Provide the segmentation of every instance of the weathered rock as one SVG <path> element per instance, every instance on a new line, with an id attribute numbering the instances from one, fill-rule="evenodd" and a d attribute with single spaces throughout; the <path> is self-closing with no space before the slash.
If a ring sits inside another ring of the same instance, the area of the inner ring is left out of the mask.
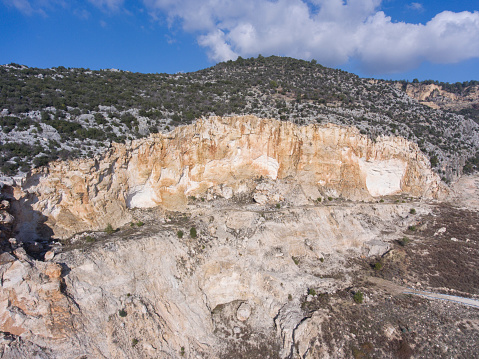
<path id="1" fill-rule="evenodd" d="M 243 321 L 245 321 L 250 317 L 251 313 L 251 306 L 247 303 L 242 303 L 239 307 L 237 311 L 237 316 L 238 320 Z"/>
<path id="2" fill-rule="evenodd" d="M 246 189 L 254 189 L 254 180 L 261 177 L 276 180 L 290 178 L 308 189 L 307 193 L 319 192 L 329 196 L 365 200 L 380 196 L 403 193 L 431 198 L 439 196 L 442 190 L 439 177 L 429 169 L 429 162 L 416 145 L 402 138 L 382 137 L 373 142 L 356 129 L 329 125 L 324 126 L 314 125 L 300 127 L 288 122 L 261 119 L 251 116 L 222 118 L 213 117 L 179 128 L 167 135 L 157 134 L 147 139 L 134 141 L 129 145 L 116 144 L 103 158 L 50 163 L 49 168 L 35 169 L 22 188 L 15 187 L 15 198 L 22 199 L 23 207 L 17 209 L 22 225 L 18 230 L 29 235 L 43 222 L 53 229 L 54 236 L 65 238 L 79 231 L 104 229 L 109 222 L 119 226 L 132 221 L 128 208 L 138 207 L 143 208 L 159 206 L 172 210 L 185 208 L 188 196 L 202 197 L 210 187 L 224 186 L 222 197 L 227 198 Z M 265 189 L 258 188 L 259 192 L 266 195 L 266 202 L 280 200 L 280 196 L 271 198 Z M 264 196 L 257 195 L 256 200 L 265 204 Z"/>

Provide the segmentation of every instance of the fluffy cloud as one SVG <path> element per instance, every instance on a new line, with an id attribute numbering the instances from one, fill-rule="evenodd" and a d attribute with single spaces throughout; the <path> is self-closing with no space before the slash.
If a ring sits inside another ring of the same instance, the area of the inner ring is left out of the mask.
<path id="1" fill-rule="evenodd" d="M 455 13 L 447 11 L 440 13 L 424 25 L 399 22 L 394 22 L 380 10 L 381 0 L 350 0 L 346 2 L 339 0 L 244 0 L 240 1 L 224 0 L 144 0 L 145 5 L 154 17 L 166 18 L 171 27 L 179 23 L 186 32 L 197 34 L 199 44 L 207 49 L 211 59 L 218 61 L 233 59 L 240 55 L 244 57 L 275 54 L 307 59 L 315 58 L 324 65 L 335 66 L 346 63 L 349 59 L 358 59 L 364 71 L 373 74 L 399 72 L 414 68 L 426 60 L 435 63 L 453 63 L 479 56 L 479 12 L 467 12 Z"/>

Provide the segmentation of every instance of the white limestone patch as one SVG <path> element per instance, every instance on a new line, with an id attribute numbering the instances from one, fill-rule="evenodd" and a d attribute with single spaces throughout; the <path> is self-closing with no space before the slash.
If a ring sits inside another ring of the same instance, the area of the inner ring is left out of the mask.
<path id="1" fill-rule="evenodd" d="M 127 198 L 127 208 L 150 208 L 155 207 L 159 204 L 155 201 L 156 195 L 155 190 L 151 186 L 149 182 L 148 182 L 143 185 L 136 186 L 130 189 Z"/>
<path id="2" fill-rule="evenodd" d="M 277 160 L 273 158 L 269 157 L 265 155 L 261 155 L 261 156 L 255 159 L 252 164 L 254 168 L 258 169 L 262 172 L 266 172 L 266 175 L 272 179 L 276 179 L 278 174 L 279 166 L 279 164 Z"/>
<path id="3" fill-rule="evenodd" d="M 394 159 L 378 161 L 366 161 L 362 159 L 359 159 L 359 166 L 362 173 L 366 178 L 366 188 L 373 197 L 389 195 L 400 192 L 402 179 L 405 174 L 407 166 L 407 163 L 398 159 Z"/>

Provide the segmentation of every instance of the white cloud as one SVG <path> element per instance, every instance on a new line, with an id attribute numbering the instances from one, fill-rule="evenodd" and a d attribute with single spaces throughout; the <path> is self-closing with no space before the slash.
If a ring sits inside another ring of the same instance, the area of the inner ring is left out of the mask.
<path id="1" fill-rule="evenodd" d="M 123 6 L 124 0 L 88 0 L 90 3 L 97 7 L 101 9 L 112 11 L 116 11 L 120 9 Z"/>
<path id="2" fill-rule="evenodd" d="M 324 65 L 335 66 L 346 63 L 349 59 L 358 59 L 364 70 L 370 73 L 387 73 L 405 71 L 416 67 L 425 60 L 437 63 L 452 63 L 479 56 L 479 12 L 466 12 L 456 13 L 446 11 L 437 15 L 424 25 L 399 22 L 394 22 L 380 10 L 381 0 L 308 0 L 244 0 L 240 1 L 226 0 L 143 0 L 151 15 L 157 18 L 166 18 L 171 27 L 180 24 L 184 30 L 197 35 L 199 44 L 207 49 L 211 59 L 218 61 L 234 59 L 239 55 L 244 57 L 273 54 L 308 59 L 314 58 Z M 411 3 L 417 11 L 422 8 L 421 3 Z"/>
<path id="3" fill-rule="evenodd" d="M 421 12 L 424 11 L 424 8 L 422 4 L 420 3 L 414 2 L 408 5 L 407 4 L 407 8 L 409 8 L 409 9 Z"/>

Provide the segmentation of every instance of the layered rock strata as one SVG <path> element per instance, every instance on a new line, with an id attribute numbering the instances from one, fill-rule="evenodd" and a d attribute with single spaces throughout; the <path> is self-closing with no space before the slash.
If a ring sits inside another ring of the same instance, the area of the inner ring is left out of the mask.
<path id="1" fill-rule="evenodd" d="M 81 231 L 104 229 L 108 223 L 119 226 L 132 220 L 128 209 L 136 207 L 145 208 L 159 206 L 172 211 L 185 208 L 189 196 L 204 197 L 209 190 L 221 186 L 229 196 L 253 192 L 260 177 L 279 181 L 289 179 L 299 183 L 309 200 L 324 196 L 339 197 L 356 200 L 369 200 L 382 196 L 401 194 L 434 198 L 441 194 L 440 178 L 429 169 L 429 162 L 416 145 L 402 138 L 382 137 L 374 141 L 360 134 L 357 129 L 328 125 L 297 126 L 293 123 L 262 119 L 251 116 L 222 118 L 216 117 L 199 120 L 192 125 L 181 127 L 168 134 L 159 134 L 125 145 L 116 143 L 102 158 L 50 163 L 49 167 L 35 170 L 26 180 L 22 188 L 17 187 L 15 195 L 23 207 L 17 211 L 23 226 L 17 230 L 30 237 L 40 222 L 53 230 L 54 237 L 64 238 Z M 269 199 L 261 197 L 263 202 Z"/>

